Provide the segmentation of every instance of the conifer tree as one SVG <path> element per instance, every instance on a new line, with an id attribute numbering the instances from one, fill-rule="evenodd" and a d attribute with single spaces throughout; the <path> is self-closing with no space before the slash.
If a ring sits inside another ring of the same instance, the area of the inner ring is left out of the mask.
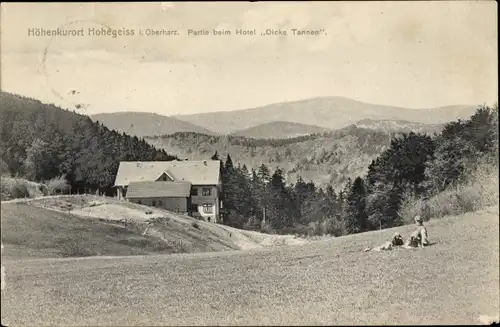
<path id="1" fill-rule="evenodd" d="M 280 229 L 293 226 L 297 217 L 297 212 L 292 192 L 289 188 L 287 188 L 284 182 L 283 173 L 281 169 L 277 168 L 273 174 L 270 182 L 267 188 L 269 193 L 269 201 L 268 205 L 269 209 L 269 220 L 272 226 L 277 229 Z"/>
<path id="2" fill-rule="evenodd" d="M 229 174 L 233 173 L 234 169 L 233 163 L 230 155 L 228 154 L 227 153 L 226 161 L 224 166 L 227 173 Z"/>
<path id="3" fill-rule="evenodd" d="M 263 184 L 267 184 L 271 181 L 271 177 L 269 169 L 265 164 L 261 164 L 261 165 L 258 170 L 258 175 L 260 180 Z"/>
<path id="4" fill-rule="evenodd" d="M 366 190 L 364 182 L 362 178 L 357 177 L 351 187 L 351 189 L 348 194 L 347 201 L 346 216 L 344 219 L 344 223 L 345 231 L 349 234 L 357 233 L 366 231 L 368 226 L 367 214 L 365 210 Z"/>

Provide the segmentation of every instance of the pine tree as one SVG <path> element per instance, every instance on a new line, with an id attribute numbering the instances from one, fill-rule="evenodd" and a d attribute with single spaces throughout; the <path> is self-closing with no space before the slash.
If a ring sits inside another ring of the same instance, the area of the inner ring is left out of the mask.
<path id="1" fill-rule="evenodd" d="M 224 224 L 239 228 L 243 228 L 250 218 L 255 216 L 256 206 L 252 188 L 252 184 L 249 176 L 247 166 L 242 166 L 239 162 L 235 168 L 229 153 L 226 159 L 223 171 L 222 180 L 223 185 L 224 207 L 223 213 L 224 217 Z"/>
<path id="2" fill-rule="evenodd" d="M 253 201 L 255 208 L 254 212 L 256 217 L 260 220 L 264 220 L 264 213 L 266 202 L 264 197 L 266 196 L 265 192 L 266 192 L 264 184 L 261 181 L 255 169 L 252 169 L 250 182 Z"/>
<path id="3" fill-rule="evenodd" d="M 307 185 L 304 181 L 301 176 L 299 176 L 294 186 L 294 189 L 296 205 L 300 217 L 304 217 L 305 210 L 304 206 L 308 196 L 308 192 Z"/>
<path id="4" fill-rule="evenodd" d="M 267 188 L 269 193 L 268 205 L 269 209 L 269 221 L 274 228 L 279 230 L 286 227 L 290 227 L 294 225 L 297 218 L 297 212 L 292 192 L 289 188 L 287 188 L 284 182 L 283 174 L 281 169 L 277 168 L 271 178 L 271 180 Z"/>
<path id="5" fill-rule="evenodd" d="M 228 154 L 226 158 L 226 161 L 224 166 L 227 173 L 231 174 L 234 170 L 233 162 L 230 155 Z"/>
<path id="6" fill-rule="evenodd" d="M 254 216 L 256 208 L 252 191 L 251 182 L 249 177 L 248 172 L 245 166 L 237 171 L 236 178 L 236 183 L 238 190 L 238 204 L 237 208 L 239 213 L 246 219 Z"/>
<path id="7" fill-rule="evenodd" d="M 271 177 L 270 172 L 268 168 L 265 164 L 261 164 L 261 165 L 258 170 L 258 173 L 257 173 L 261 182 L 266 185 L 271 181 Z"/>
<path id="8" fill-rule="evenodd" d="M 249 179 L 250 177 L 248 169 L 246 165 L 247 164 L 243 164 L 242 168 L 241 166 L 241 171 L 245 177 L 245 178 Z"/>
<path id="9" fill-rule="evenodd" d="M 368 224 L 367 216 L 365 211 L 366 189 L 362 178 L 358 177 L 355 180 L 348 195 L 347 200 L 346 216 L 344 220 L 345 227 L 345 231 L 349 234 L 357 233 L 362 232 L 367 230 Z"/>

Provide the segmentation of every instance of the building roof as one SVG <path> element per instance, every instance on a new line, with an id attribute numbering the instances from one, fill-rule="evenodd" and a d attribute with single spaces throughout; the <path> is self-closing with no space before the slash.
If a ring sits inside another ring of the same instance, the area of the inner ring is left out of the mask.
<path id="1" fill-rule="evenodd" d="M 204 161 L 164 161 L 142 162 L 120 162 L 119 168 L 116 177 L 114 186 L 127 186 L 130 182 L 151 181 L 155 181 L 165 172 L 177 181 L 187 181 L 194 185 L 216 185 L 219 183 L 220 167 L 220 161 L 216 160 L 208 160 Z"/>
<path id="2" fill-rule="evenodd" d="M 191 183 L 187 182 L 181 182 L 149 181 L 144 182 L 131 182 L 128 187 L 126 197 L 129 198 L 139 198 L 162 197 L 181 197 L 185 198 L 190 197 Z"/>

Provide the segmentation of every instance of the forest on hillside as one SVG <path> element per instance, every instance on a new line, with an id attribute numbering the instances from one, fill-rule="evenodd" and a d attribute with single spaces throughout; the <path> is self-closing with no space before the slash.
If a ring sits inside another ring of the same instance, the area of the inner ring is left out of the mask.
<path id="1" fill-rule="evenodd" d="M 390 145 L 390 133 L 351 126 L 338 130 L 285 139 L 257 139 L 234 136 L 207 135 L 194 133 L 177 133 L 173 135 L 145 138 L 149 143 L 181 158 L 186 158 L 190 160 L 198 160 L 206 158 L 217 152 L 223 158 L 229 153 L 233 161 L 247 166 L 248 169 L 257 169 L 264 163 L 269 169 L 274 170 L 279 167 L 287 183 L 293 182 L 300 176 L 306 180 L 311 180 L 323 187 L 330 185 L 336 188 L 342 187 L 349 177 L 353 178 L 366 173 L 369 163 Z"/>
<path id="2" fill-rule="evenodd" d="M 158 150 L 143 140 L 113 131 L 86 116 L 32 99 L 8 93 L 0 92 L 0 169 L 3 175 L 18 176 L 33 181 L 41 182 L 61 177 L 67 180 L 73 191 L 84 188 L 92 190 L 101 189 L 109 192 L 115 178 L 120 161 L 127 160 L 146 160 L 150 161 L 169 160 L 175 160 L 176 157 L 169 155 L 163 150 Z"/>
<path id="3" fill-rule="evenodd" d="M 224 193 L 224 223 L 239 228 L 281 233 L 295 233 L 313 235 L 322 234 L 343 235 L 398 226 L 405 223 L 405 218 L 401 213 L 402 206 L 408 199 L 427 200 L 462 183 L 475 168 L 482 164 L 495 167 L 496 175 L 498 170 L 498 106 L 492 108 L 483 106 L 468 120 L 460 120 L 446 124 L 442 132 L 432 137 L 428 135 L 410 132 L 393 137 L 389 147 L 385 150 L 368 165 L 367 174 L 353 179 L 349 178 L 341 189 L 334 189 L 331 185 L 325 188 L 319 187 L 314 182 L 306 182 L 300 177 L 292 184 L 285 183 L 282 169 L 278 168 L 273 171 L 263 163 L 258 169 L 250 169 L 245 165 L 235 164 L 228 153 L 222 166 Z M 217 152 L 211 159 L 220 160 Z M 460 200 L 458 205 L 464 205 L 464 200 Z M 482 197 L 482 193 L 471 196 Z M 498 174 L 495 177 L 498 184 Z"/>
<path id="4" fill-rule="evenodd" d="M 244 146 L 251 151 L 262 152 L 256 159 L 273 154 L 273 149 L 285 150 L 284 159 L 304 157 L 305 148 L 315 155 L 307 156 L 301 164 L 334 169 L 345 179 L 342 186 L 320 185 L 298 174 L 293 182 L 288 181 L 276 158 L 278 165 L 274 167 L 264 160 L 254 168 L 238 161 L 229 153 L 222 157 L 215 151 L 204 157 L 222 161 L 224 223 L 235 227 L 272 233 L 295 233 L 313 235 L 323 234 L 344 235 L 405 224 L 403 210 L 412 209 L 408 204 L 410 200 L 423 206 L 416 209 L 425 211 L 430 200 L 441 194 L 452 191 L 478 167 L 485 164 L 496 169 L 494 178 L 498 184 L 498 106 L 481 106 L 470 119 L 451 122 L 445 125 L 441 133 L 433 135 L 409 132 L 392 135 L 352 126 L 338 131 L 280 140 L 259 140 L 236 137 L 182 134 L 183 139 L 191 137 L 199 147 L 224 142 L 231 146 Z M 40 182 L 64 178 L 74 191 L 85 188 L 107 190 L 113 185 L 120 160 L 150 161 L 178 159 L 164 150 L 159 150 L 142 139 L 113 131 L 83 115 L 35 100 L 6 93 L 0 93 L 0 167 L 3 174 Z M 477 189 L 467 189 L 469 202 L 452 192 L 453 199 L 445 200 L 444 207 L 459 197 L 458 205 L 467 207 L 462 210 L 473 210 L 484 195 Z"/>

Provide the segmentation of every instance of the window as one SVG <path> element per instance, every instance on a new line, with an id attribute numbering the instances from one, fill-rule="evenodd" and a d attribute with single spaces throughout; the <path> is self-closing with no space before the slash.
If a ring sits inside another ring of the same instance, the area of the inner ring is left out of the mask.
<path id="1" fill-rule="evenodd" d="M 156 201 L 154 200 L 152 200 L 152 206 L 156 206 Z"/>
<path id="2" fill-rule="evenodd" d="M 212 204 L 204 204 L 203 207 L 203 212 L 206 213 L 213 213 L 213 208 Z"/>
<path id="3" fill-rule="evenodd" d="M 162 204 L 162 200 L 159 200 L 158 203 L 158 204 L 161 208 Z"/>
<path id="4" fill-rule="evenodd" d="M 190 195 L 193 196 L 198 196 L 198 189 L 194 187 L 193 188 L 192 186 Z"/>
<path id="5" fill-rule="evenodd" d="M 202 195 L 205 196 L 210 196 L 211 194 L 211 188 L 203 188 L 202 191 Z"/>

